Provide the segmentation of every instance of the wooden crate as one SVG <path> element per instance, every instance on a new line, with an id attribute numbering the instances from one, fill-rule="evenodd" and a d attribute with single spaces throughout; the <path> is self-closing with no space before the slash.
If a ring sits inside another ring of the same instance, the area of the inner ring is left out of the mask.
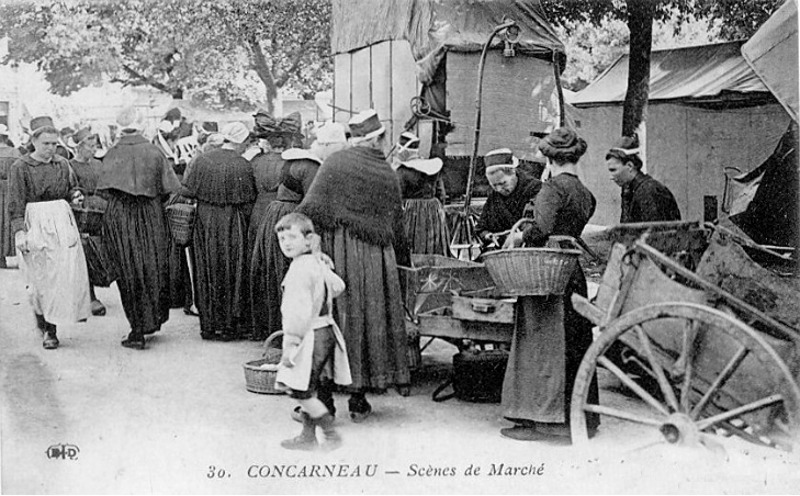
<path id="1" fill-rule="evenodd" d="M 439 255 L 426 255 L 412 254 L 412 267 L 399 266 L 404 293 L 404 301 L 408 310 L 414 315 L 428 311 L 432 309 L 452 306 L 452 295 L 483 295 L 492 290 L 495 286 L 494 282 L 483 264 L 455 259 Z"/>

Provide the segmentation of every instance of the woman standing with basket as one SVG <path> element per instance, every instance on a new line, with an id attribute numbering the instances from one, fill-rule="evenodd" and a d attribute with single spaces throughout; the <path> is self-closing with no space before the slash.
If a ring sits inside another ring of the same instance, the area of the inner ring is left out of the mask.
<path id="1" fill-rule="evenodd" d="M 103 234 L 110 262 L 116 267 L 117 282 L 124 310 L 131 327 L 128 337 L 121 342 L 124 347 L 141 350 L 145 348 L 145 335 L 154 333 L 168 320 L 170 303 L 168 254 L 169 238 L 162 202 L 179 189 L 180 184 L 170 164 L 157 147 L 141 135 L 143 124 L 135 108 L 129 106 L 116 117 L 122 133 L 118 141 L 105 155 L 99 175 L 97 189 L 109 202 L 103 218 Z"/>
<path id="2" fill-rule="evenodd" d="M 514 427 L 501 429 L 501 435 L 514 439 L 528 441 L 564 438 L 568 440 L 570 435 L 569 424 L 570 399 L 575 376 L 585 352 L 592 343 L 592 324 L 573 309 L 570 297 L 572 293 L 587 295 L 586 281 L 579 263 L 572 273 L 563 296 L 519 296 L 517 304 L 517 321 L 503 386 L 502 407 L 504 417 L 515 423 Z M 578 238 L 594 212 L 596 205 L 594 197 L 577 176 L 577 162 L 587 149 L 586 142 L 569 128 L 558 128 L 541 141 L 539 147 L 546 159 L 551 176 L 542 186 L 534 201 L 531 220 L 522 231 L 511 232 L 506 243 L 512 246 L 542 246 L 551 235 L 564 235 Z M 590 433 L 597 428 L 599 421 L 596 415 L 586 415 Z M 594 380 L 591 395 L 597 396 L 597 384 Z"/>

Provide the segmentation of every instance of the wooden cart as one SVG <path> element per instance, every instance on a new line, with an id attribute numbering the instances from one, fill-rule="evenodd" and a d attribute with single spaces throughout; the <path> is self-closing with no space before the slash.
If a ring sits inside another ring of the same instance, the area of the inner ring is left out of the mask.
<path id="1" fill-rule="evenodd" d="M 573 443 L 587 442 L 586 413 L 600 414 L 602 422 L 630 422 L 654 427 L 653 434 L 673 443 L 713 443 L 709 435 L 737 436 L 770 447 L 797 448 L 800 423 L 800 331 L 800 287 L 796 280 L 782 278 L 752 261 L 734 236 L 698 223 L 662 223 L 619 228 L 618 242 L 613 248 L 596 297 L 591 301 L 575 294 L 571 297 L 576 310 L 599 326 L 599 333 L 582 361 L 573 390 L 570 417 Z M 646 409 L 608 405 L 602 391 L 597 405 L 588 401 L 589 386 L 599 365 L 607 370 L 647 405 Z"/>
<path id="2" fill-rule="evenodd" d="M 515 319 L 514 308 L 515 298 L 503 298 L 494 293 L 494 282 L 483 264 L 455 259 L 437 255 L 415 255 L 411 256 L 413 267 L 400 267 L 401 281 L 404 291 L 404 303 L 407 315 L 406 328 L 410 337 L 423 336 L 445 339 L 462 349 L 468 341 L 479 342 L 511 343 Z"/>

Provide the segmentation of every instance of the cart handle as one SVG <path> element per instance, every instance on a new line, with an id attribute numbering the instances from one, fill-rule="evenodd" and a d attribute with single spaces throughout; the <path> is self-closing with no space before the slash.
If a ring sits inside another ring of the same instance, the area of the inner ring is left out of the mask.
<path id="1" fill-rule="evenodd" d="M 730 306 L 764 323 L 777 334 L 779 338 L 789 339 L 800 344 L 800 331 L 780 322 L 721 288 L 704 280 L 693 272 L 685 268 L 640 239 L 636 241 L 633 250 L 661 264 L 704 289 L 722 298 Z"/>

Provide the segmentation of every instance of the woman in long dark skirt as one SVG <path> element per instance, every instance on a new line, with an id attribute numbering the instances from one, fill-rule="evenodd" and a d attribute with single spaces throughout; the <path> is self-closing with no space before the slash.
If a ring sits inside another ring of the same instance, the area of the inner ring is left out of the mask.
<path id="1" fill-rule="evenodd" d="M 336 271 L 346 283 L 347 291 L 336 301 L 336 316 L 346 340 L 353 383 L 350 389 L 349 407 L 351 419 L 358 423 L 370 415 L 372 408 L 365 396 L 367 390 L 398 386 L 403 394 L 410 381 L 407 339 L 401 289 L 397 265 L 407 265 L 410 259 L 402 216 L 402 207 L 399 183 L 385 156 L 385 129 L 373 109 L 358 114 L 349 121 L 352 147 L 333 154 L 325 160 L 298 211 L 310 217 L 323 238 L 323 250 L 333 258 Z"/>
<path id="2" fill-rule="evenodd" d="M 75 156 L 69 161 L 78 181 L 78 186 L 84 197 L 83 206 L 104 212 L 107 206 L 106 200 L 96 194 L 98 174 L 102 163 L 94 157 L 99 145 L 98 137 L 88 128 L 81 128 L 70 139 Z M 106 315 L 106 308 L 96 296 L 94 286 L 109 286 L 111 277 L 108 273 L 109 266 L 100 234 L 94 233 L 82 233 L 81 236 L 87 263 L 89 274 L 91 306 L 92 314 L 96 316 Z"/>
<path id="3" fill-rule="evenodd" d="M 15 253 L 13 234 L 10 227 L 10 220 L 8 212 L 8 173 L 12 164 L 19 158 L 20 154 L 8 137 L 8 128 L 4 125 L 0 123 L 0 268 L 6 268 L 6 257 L 13 257 Z"/>
<path id="4" fill-rule="evenodd" d="M 283 216 L 295 210 L 310 188 L 319 167 L 323 160 L 332 153 L 344 148 L 346 144 L 344 128 L 340 124 L 330 123 L 319 130 L 317 139 L 308 151 L 294 148 L 285 151 L 282 155 L 285 162 L 276 200 L 271 203 L 264 213 L 256 231 L 250 269 L 251 295 L 251 308 L 253 323 L 253 340 L 262 340 L 281 328 L 282 317 L 280 312 L 281 294 L 281 285 L 290 262 L 283 254 L 280 249 L 274 227 Z"/>
<path id="5" fill-rule="evenodd" d="M 514 439 L 528 441 L 554 439 L 569 439 L 570 433 L 569 423 L 571 394 L 576 374 L 583 356 L 592 343 L 592 324 L 573 309 L 570 296 L 574 292 L 586 297 L 587 287 L 583 272 L 579 264 L 573 273 L 563 296 L 520 296 L 517 303 L 517 322 L 503 386 L 502 403 L 503 416 L 515 423 L 514 427 L 501 429 L 501 435 Z M 552 177 L 543 184 L 533 204 L 533 222 L 507 242 L 512 245 L 542 246 L 550 235 L 566 235 L 578 238 L 594 212 L 596 205 L 595 197 L 581 182 L 577 175 L 577 162 L 586 150 L 586 142 L 570 129 L 558 128 L 543 139 L 539 146 L 546 159 Z M 599 416 L 587 413 L 587 428 L 593 433 L 599 424 Z M 590 402 L 596 402 L 598 391 L 595 377 L 589 395 Z"/>
<path id="6" fill-rule="evenodd" d="M 162 202 L 179 189 L 180 184 L 170 164 L 159 150 L 141 135 L 143 124 L 135 108 L 130 107 L 122 111 L 116 120 L 122 130 L 120 140 L 105 155 L 99 175 L 97 189 L 109 201 L 103 219 L 103 235 L 109 259 L 116 269 L 117 282 L 124 311 L 131 327 L 128 337 L 121 342 L 123 347 L 141 350 L 145 348 L 145 336 L 159 330 L 169 317 L 169 275 L 168 255 L 169 237 Z"/>
<path id="7" fill-rule="evenodd" d="M 226 141 L 221 148 L 210 151 L 197 157 L 190 175 L 185 180 L 181 195 L 198 200 L 193 235 L 193 245 L 196 264 L 196 304 L 200 313 L 201 338 L 209 340 L 230 340 L 239 339 L 250 333 L 248 274 L 249 261 L 247 252 L 249 220 L 256 194 L 255 184 L 251 165 L 241 154 L 249 133 L 243 124 L 236 122 L 224 127 L 222 131 Z"/>

